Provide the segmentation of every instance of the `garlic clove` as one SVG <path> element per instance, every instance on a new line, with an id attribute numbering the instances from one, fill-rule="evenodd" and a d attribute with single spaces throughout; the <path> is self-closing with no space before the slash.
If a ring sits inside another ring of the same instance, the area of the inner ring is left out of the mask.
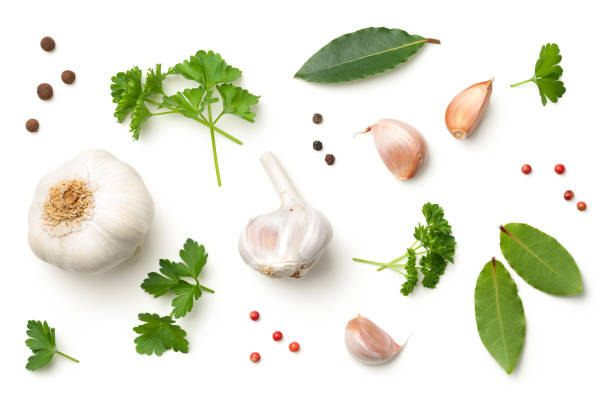
<path id="1" fill-rule="evenodd" d="M 481 82 L 473 85 L 464 90 L 455 97 L 448 106 L 446 111 L 445 118 L 447 128 L 454 137 L 460 140 L 468 139 L 472 135 L 479 125 L 489 104 L 492 91 L 492 85 L 493 79 L 487 81 Z"/>
<path id="2" fill-rule="evenodd" d="M 401 180 L 412 178 L 422 166 L 426 158 L 427 148 L 426 142 L 420 132 L 411 126 L 403 122 L 392 119 L 382 119 L 375 124 L 368 127 L 364 132 L 371 132 L 378 152 L 385 165 L 394 176 Z"/>
<path id="3" fill-rule="evenodd" d="M 358 315 L 348 322 L 345 331 L 345 344 L 348 351 L 353 357 L 364 363 L 373 365 L 380 364 L 390 361 L 402 348 L 382 329 L 367 318 Z"/>
<path id="4" fill-rule="evenodd" d="M 277 210 L 270 213 L 260 215 L 250 220 L 241 233 L 238 246 L 240 254 L 245 263 L 255 270 L 270 277 L 287 277 L 298 278 L 303 277 L 322 256 L 333 235 L 331 224 L 323 214 L 317 210 L 306 205 L 295 190 L 288 177 L 272 153 L 265 153 L 261 159 L 262 164 L 282 201 L 281 207 Z"/>

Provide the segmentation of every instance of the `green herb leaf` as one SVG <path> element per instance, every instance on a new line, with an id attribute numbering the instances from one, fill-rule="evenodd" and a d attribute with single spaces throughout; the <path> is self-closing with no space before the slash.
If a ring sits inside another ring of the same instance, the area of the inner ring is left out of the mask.
<path id="1" fill-rule="evenodd" d="M 406 61 L 427 43 L 439 43 L 438 40 L 427 39 L 417 35 L 411 35 L 401 29 L 376 28 L 370 27 L 338 37 L 319 50 L 302 66 L 295 76 L 310 82 L 331 83 L 345 82 L 360 79 L 386 71 Z"/>
<path id="2" fill-rule="evenodd" d="M 508 374 L 512 373 L 517 363 L 523 347 L 525 335 L 526 321 L 522 301 L 518 294 L 518 288 L 507 270 L 501 263 L 494 260 L 485 265 L 478 278 L 474 296 L 476 321 L 480 337 L 484 345 L 491 355 L 502 367 Z"/>
<path id="3" fill-rule="evenodd" d="M 579 269 L 571 255 L 557 240 L 541 231 L 526 224 L 510 223 L 500 228 L 500 245 L 502 253 L 510 265 L 525 281 L 538 290 L 554 295 L 574 295 L 582 292 L 582 279 Z"/>
<path id="4" fill-rule="evenodd" d="M 29 320 L 27 324 L 27 329 L 26 333 L 29 338 L 25 342 L 27 346 L 32 350 L 33 355 L 29 357 L 26 365 L 26 369 L 33 371 L 42 367 L 48 364 L 56 353 L 57 353 L 77 363 L 79 361 L 61 352 L 56 349 L 55 329 L 50 327 L 46 321 L 42 322 L 41 321 Z"/>
<path id="5" fill-rule="evenodd" d="M 151 294 L 156 298 L 163 295 L 174 288 L 178 283 L 178 277 L 183 275 L 179 274 L 180 264 L 173 263 L 166 259 L 161 259 L 159 262 L 161 274 L 153 272 L 148 274 L 148 276 L 141 285 L 142 289 Z"/>
<path id="6" fill-rule="evenodd" d="M 136 351 L 141 354 L 151 355 L 153 353 L 160 356 L 166 351 L 171 349 L 177 352 L 188 353 L 188 342 L 186 339 L 186 332 L 180 328 L 170 316 L 161 317 L 156 314 L 142 313 L 137 316 L 144 323 L 132 329 L 140 335 L 134 341 L 136 345 Z"/>
<path id="7" fill-rule="evenodd" d="M 217 84 L 233 82 L 241 76 L 242 72 L 238 69 L 228 65 L 222 57 L 212 51 L 205 52 L 201 50 L 187 60 L 175 66 L 173 72 L 179 73 L 188 79 L 196 81 L 204 85 L 206 90 L 210 90 Z"/>
<path id="8" fill-rule="evenodd" d="M 142 71 L 137 67 L 135 67 L 125 72 L 120 72 L 111 78 L 111 95 L 113 99 L 113 102 L 117 104 L 114 115 L 121 124 L 135 107 L 142 93 Z"/>
<path id="9" fill-rule="evenodd" d="M 406 281 L 404 282 L 400 291 L 402 295 L 407 296 L 412 293 L 414 289 L 418 283 L 418 271 L 416 266 L 417 258 L 415 251 L 412 249 L 408 249 L 407 252 L 408 257 L 405 265 L 406 275 Z"/>
<path id="10" fill-rule="evenodd" d="M 202 98 L 205 92 L 206 92 L 204 88 L 200 87 L 198 88 L 186 89 L 182 92 L 178 92 L 174 95 L 168 96 L 164 96 L 159 106 L 177 110 L 180 113 L 189 118 L 196 119 L 201 115 L 205 107 L 202 103 Z"/>
<path id="11" fill-rule="evenodd" d="M 162 84 L 166 77 L 168 73 L 161 73 L 161 64 L 157 64 L 155 70 L 149 69 L 146 75 L 145 83 L 143 89 L 143 94 L 146 96 L 150 96 L 164 93 Z"/>
<path id="12" fill-rule="evenodd" d="M 259 99 L 259 96 L 255 96 L 244 89 L 230 84 L 222 84 L 222 85 L 216 87 L 221 96 L 223 101 L 223 113 L 227 113 L 236 115 L 250 122 L 254 122 L 255 113 L 250 110 L 252 106 L 258 103 Z"/>
<path id="13" fill-rule="evenodd" d="M 152 117 L 152 114 L 146 106 L 143 99 L 141 97 L 137 103 L 134 107 L 131 117 L 130 128 L 131 133 L 134 140 L 139 140 L 140 132 L 143 125 L 148 119 Z"/>
<path id="14" fill-rule="evenodd" d="M 179 254 L 181 258 L 184 262 L 187 267 L 191 277 L 197 278 L 207 261 L 208 256 L 203 245 L 200 245 L 195 241 L 189 238 L 185 243 L 182 249 Z"/>
<path id="15" fill-rule="evenodd" d="M 172 315 L 176 318 L 184 317 L 187 313 L 192 311 L 195 300 L 199 299 L 202 294 L 202 292 L 198 285 L 193 285 L 183 280 L 180 280 L 177 285 L 172 288 L 173 292 L 177 295 L 172 302 L 173 307 Z"/>
<path id="16" fill-rule="evenodd" d="M 542 103 L 545 107 L 547 103 L 547 99 L 555 103 L 562 97 L 566 90 L 563 83 L 559 78 L 562 76 L 563 70 L 559 64 L 562 59 L 558 45 L 549 43 L 542 46 L 539 57 L 535 65 L 535 72 L 532 78 L 512 85 L 511 88 L 529 82 L 534 82 L 538 87 Z"/>

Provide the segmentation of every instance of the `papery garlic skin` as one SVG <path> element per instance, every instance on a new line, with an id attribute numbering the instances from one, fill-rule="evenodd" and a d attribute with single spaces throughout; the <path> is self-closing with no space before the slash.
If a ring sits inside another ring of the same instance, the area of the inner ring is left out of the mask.
<path id="1" fill-rule="evenodd" d="M 482 120 L 489 104 L 492 91 L 492 85 L 493 79 L 478 83 L 471 86 L 464 90 L 455 97 L 448 106 L 445 115 L 445 119 L 447 128 L 454 137 L 460 140 L 466 139 L 472 136 Z"/>
<path id="2" fill-rule="evenodd" d="M 333 235 L 332 226 L 326 217 L 319 211 L 306 205 L 294 189 L 286 174 L 274 156 L 270 153 L 265 153 L 261 159 L 262 163 L 281 198 L 282 204 L 278 210 L 251 219 L 242 232 L 239 241 L 239 251 L 242 258 L 247 265 L 265 275 L 272 277 L 287 277 L 298 278 L 303 277 L 322 256 Z"/>
<path id="3" fill-rule="evenodd" d="M 392 119 L 382 119 L 375 124 L 368 127 L 364 132 L 371 132 L 378 152 L 385 165 L 397 179 L 403 180 L 412 178 L 423 165 L 427 154 L 427 145 L 421 133 L 413 127 L 401 121 Z"/>
<path id="4" fill-rule="evenodd" d="M 358 315 L 347 324 L 345 331 L 345 344 L 348 351 L 354 358 L 366 364 L 376 365 L 385 363 L 391 360 L 402 348 L 382 329 L 367 318 Z"/>
<path id="5" fill-rule="evenodd" d="M 102 150 L 92 149 L 83 152 L 57 169 L 46 175 L 38 184 L 29 213 L 29 243 L 32 250 L 39 258 L 64 270 L 86 273 L 100 272 L 113 268 L 133 255 L 143 243 L 154 215 L 154 206 L 151 196 L 139 174 L 130 166 Z"/>

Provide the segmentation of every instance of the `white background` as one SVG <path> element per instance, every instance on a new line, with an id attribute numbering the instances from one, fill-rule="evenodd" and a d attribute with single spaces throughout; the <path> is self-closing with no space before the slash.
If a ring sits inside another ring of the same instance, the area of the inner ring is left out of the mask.
<path id="1" fill-rule="evenodd" d="M 2 323 L 0 331 L 0 404 L 4 406 L 234 406 L 393 405 L 418 406 L 609 406 L 612 282 L 608 263 L 611 195 L 609 189 L 611 30 L 606 2 L 378 1 L 263 2 L 12 2 L 4 4 L 0 20 L 1 47 L 2 183 Z M 111 273 L 93 276 L 66 273 L 35 258 L 27 244 L 27 212 L 39 178 L 90 146 L 105 149 L 137 168 L 154 197 L 157 212 L 143 251 Z M 240 84 L 261 97 L 254 125 L 237 118 L 223 118 L 219 126 L 246 141 L 242 147 L 218 138 L 223 187 L 216 187 L 208 129 L 183 117 L 154 118 L 143 128 L 140 142 L 132 142 L 127 126 L 115 123 L 109 90 L 111 76 L 122 69 L 179 63 L 199 49 L 213 49 L 245 73 Z M 513 272 L 527 315 L 527 337 L 519 365 L 508 377 L 481 345 L 474 319 L 473 292 L 477 275 L 492 255 L 500 258 L 498 224 L 525 221 L 558 238 L 574 256 L 582 270 L 585 294 L 573 298 L 553 297 L 534 290 Z M 303 280 L 271 280 L 245 267 L 235 248 L 239 232 L 250 217 L 276 208 L 279 202 L 257 159 L 267 149 L 275 152 L 308 202 L 325 213 L 333 223 L 335 236 L 323 261 Z M 155 299 L 138 288 L 146 273 L 156 270 L 158 258 L 174 259 L 187 236 L 202 242 L 210 253 L 203 283 L 218 292 L 204 295 L 190 315 L 179 322 L 188 333 L 190 352 L 148 357 L 135 353 L 132 330 L 139 312 L 168 313 L 171 299 Z M 314 85 L 292 77 L 306 59 L 334 37 L 368 26 L 394 27 L 441 40 L 391 72 L 349 85 Z M 426 201 L 442 204 L 458 241 L 456 260 L 434 291 L 420 288 L 407 298 L 400 295 L 401 277 L 350 261 L 353 256 L 386 260 L 403 253 Z M 430 159 L 417 179 L 396 182 L 380 161 L 370 136 L 352 134 L 385 117 L 400 119 L 418 128 L 429 141 Z M 407 346 L 390 365 L 369 368 L 351 359 L 343 345 L 344 324 L 357 313 L 368 316 L 401 343 L 412 333 Z M 447 132 L 443 118 L 447 103 L 463 88 L 495 76 L 490 109 L 474 139 L 458 142 Z M 542 43 L 557 42 L 561 48 L 567 92 L 559 103 L 542 107 L 535 84 L 513 89 L 507 85 L 530 77 Z M 82 360 L 79 365 L 57 356 L 49 367 L 33 373 L 24 368 L 29 351 L 24 344 L 27 319 L 46 319 L 56 330 L 59 349 Z M 56 95 L 47 103 L 36 98 L 36 85 L 50 81 Z M 47 34 L 54 37 L 58 46 L 52 54 L 40 50 L 39 40 Z M 68 87 L 59 80 L 64 68 L 76 71 L 77 83 Z M 32 116 L 42 123 L 38 134 L 27 134 L 23 123 Z M 566 164 L 567 174 L 558 177 L 552 170 L 557 161 Z M 301 342 L 302 350 L 295 355 L 286 349 L 292 339 Z M 310 122 L 313 112 L 322 112 L 325 122 L 318 127 Z M 324 164 L 324 153 L 334 153 L 338 160 L 332 168 Z M 272 341 L 271 333 L 279 328 L 286 336 L 281 344 Z M 561 195 L 570 187 L 578 198 L 567 204 Z M 324 152 L 314 152 L 310 146 L 315 139 L 323 140 Z M 248 361 L 252 350 L 263 354 L 259 365 Z M 534 166 L 530 177 L 519 172 L 523 162 Z M 257 324 L 247 318 L 253 308 L 262 312 Z M 586 213 L 575 210 L 578 199 L 589 203 Z"/>

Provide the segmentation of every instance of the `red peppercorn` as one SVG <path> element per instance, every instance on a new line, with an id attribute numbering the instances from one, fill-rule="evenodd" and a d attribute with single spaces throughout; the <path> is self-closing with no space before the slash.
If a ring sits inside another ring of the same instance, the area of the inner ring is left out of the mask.
<path id="1" fill-rule="evenodd" d="M 289 346 L 289 350 L 292 352 L 296 352 L 299 351 L 300 347 L 299 343 L 297 342 L 291 342 Z"/>
<path id="2" fill-rule="evenodd" d="M 558 174 L 563 174 L 565 171 L 565 166 L 562 164 L 557 164 L 556 166 L 555 164 L 554 171 Z"/>
<path id="3" fill-rule="evenodd" d="M 580 211 L 585 211 L 587 207 L 587 204 L 585 202 L 581 201 L 577 203 L 577 209 Z"/>
<path id="4" fill-rule="evenodd" d="M 257 352 L 252 352 L 250 356 L 250 360 L 254 363 L 260 362 L 259 361 L 261 357 L 259 353 Z"/>
<path id="5" fill-rule="evenodd" d="M 250 319 L 254 321 L 257 321 L 259 319 L 260 315 L 258 311 L 252 311 L 249 315 Z"/>
<path id="6" fill-rule="evenodd" d="M 569 201 L 573 199 L 574 198 L 574 194 L 572 190 L 567 190 L 564 194 L 564 199 L 567 201 Z"/>
<path id="7" fill-rule="evenodd" d="M 526 174 L 530 174 L 532 170 L 532 167 L 528 164 L 524 164 L 521 169 L 522 173 L 528 175 Z"/>
<path id="8" fill-rule="evenodd" d="M 280 341 L 283 337 L 282 333 L 279 331 L 275 331 L 273 334 L 273 340 L 276 341 Z"/>

